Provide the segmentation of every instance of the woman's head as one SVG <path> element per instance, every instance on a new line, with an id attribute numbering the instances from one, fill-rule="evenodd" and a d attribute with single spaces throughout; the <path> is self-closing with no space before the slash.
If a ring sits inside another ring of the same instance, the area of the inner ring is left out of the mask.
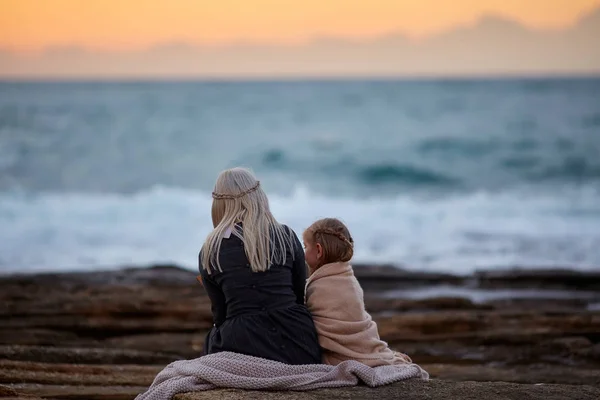
<path id="1" fill-rule="evenodd" d="M 273 216 L 270 210 L 268 199 L 252 172 L 244 168 L 237 167 L 220 172 L 212 194 L 213 200 L 211 213 L 214 230 L 209 234 L 202 248 L 202 265 L 210 272 L 212 267 L 221 268 L 217 257 L 224 234 L 228 229 L 232 229 L 232 233 L 243 241 L 246 254 L 253 271 L 266 271 L 272 262 L 277 261 L 285 262 L 286 248 L 293 246 L 291 231 L 286 232 Z M 275 248 L 282 251 L 277 252 L 283 260 L 273 260 Z M 244 226 L 242 230 L 238 224 Z"/>
<path id="2" fill-rule="evenodd" d="M 335 262 L 346 262 L 350 261 L 353 255 L 353 240 L 348 229 L 341 221 L 335 218 L 325 218 L 314 222 L 310 227 L 306 229 L 303 235 L 306 257 L 306 261 L 311 271 L 318 269 L 322 265 Z"/>
<path id="3" fill-rule="evenodd" d="M 245 216 L 258 217 L 258 215 L 270 214 L 268 199 L 266 195 L 260 186 L 260 182 L 256 178 L 251 171 L 244 168 L 238 167 L 222 171 L 217 178 L 212 196 L 213 196 L 212 210 L 211 210 L 213 226 L 215 229 L 223 220 L 229 227 L 232 223 L 242 221 Z"/>

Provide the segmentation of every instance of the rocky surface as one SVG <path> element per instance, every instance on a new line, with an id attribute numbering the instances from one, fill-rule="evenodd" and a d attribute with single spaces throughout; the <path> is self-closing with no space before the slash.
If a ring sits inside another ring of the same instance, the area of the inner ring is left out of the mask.
<path id="1" fill-rule="evenodd" d="M 420 400 L 443 399 L 478 400 L 484 398 L 488 400 L 512 399 L 517 400 L 531 400 L 535 399 L 544 400 L 597 400 L 600 395 L 600 388 L 589 386 L 551 385 L 526 385 L 501 382 L 496 383 L 466 382 L 455 382 L 436 380 L 430 382 L 416 381 L 402 382 L 375 389 L 364 387 L 319 390 L 308 392 L 270 392 L 258 391 L 254 392 L 235 390 L 224 390 L 202 393 L 192 393 L 175 396 L 175 400 L 209 400 L 213 399 L 228 400 L 252 399 L 259 400 L 321 400 L 336 399 L 371 400 L 375 398 L 384 399 Z"/>
<path id="2" fill-rule="evenodd" d="M 362 387 L 295 393 L 246 392 L 227 390 L 181 395 L 178 399 L 290 398 L 295 399 L 346 398 L 358 399 L 375 397 L 417 399 L 453 398 L 524 399 L 600 399 L 600 281 L 600 274 L 563 271 L 528 271 L 480 272 L 469 277 L 408 272 L 387 267 L 366 268 L 357 266 L 356 273 L 364 288 L 367 307 L 378 323 L 381 336 L 393 347 L 408 354 L 432 375 L 431 382 L 404 382 L 374 390 Z M 192 272 L 169 266 L 85 273 L 24 275 L 0 277 L 0 398 L 132 399 L 149 385 L 158 371 L 171 361 L 199 356 L 206 332 L 212 325 L 209 300 Z"/>

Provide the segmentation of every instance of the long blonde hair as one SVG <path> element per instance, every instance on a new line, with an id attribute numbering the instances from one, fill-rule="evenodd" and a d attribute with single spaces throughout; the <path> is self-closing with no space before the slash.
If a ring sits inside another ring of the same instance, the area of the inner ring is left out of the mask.
<path id="1" fill-rule="evenodd" d="M 245 252 L 253 272 L 266 271 L 272 263 L 286 263 L 287 250 L 290 249 L 293 258 L 295 242 L 293 230 L 285 228 L 276 221 L 270 210 L 268 199 L 255 176 L 248 169 L 237 167 L 220 172 L 213 193 L 212 213 L 213 230 L 207 237 L 201 251 L 202 255 L 201 260 L 202 265 L 210 274 L 215 267 L 222 272 L 218 257 L 224 234 L 228 229 L 243 242 Z"/>

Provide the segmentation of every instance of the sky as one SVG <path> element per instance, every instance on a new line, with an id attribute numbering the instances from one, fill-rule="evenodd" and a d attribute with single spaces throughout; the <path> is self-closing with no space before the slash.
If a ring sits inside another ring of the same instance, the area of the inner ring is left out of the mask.
<path id="1" fill-rule="evenodd" d="M 344 77 L 518 75 L 600 75 L 600 0 L 245 0 L 0 0 L 0 79 L 166 78 L 259 77 Z"/>
<path id="2" fill-rule="evenodd" d="M 512 19 L 532 29 L 558 29 L 570 26 L 581 15 L 600 5 L 600 0 L 370 0 L 98 0 L 97 0 L 0 0 L 0 48 L 16 52 L 35 52 L 50 47 L 74 46 L 93 50 L 126 51 L 137 50 L 165 43 L 178 42 L 215 46 L 239 43 L 284 44 L 298 44 L 317 37 L 330 36 L 353 39 L 366 39 L 395 32 L 402 33 L 413 38 L 423 38 L 470 23 L 483 15 L 492 14 Z"/>

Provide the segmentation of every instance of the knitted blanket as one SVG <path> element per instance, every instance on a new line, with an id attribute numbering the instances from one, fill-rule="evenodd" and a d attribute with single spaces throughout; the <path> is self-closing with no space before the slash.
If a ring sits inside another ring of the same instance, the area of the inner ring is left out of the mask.
<path id="1" fill-rule="evenodd" d="M 363 291 L 353 272 L 351 265 L 344 262 L 338 262 L 321 266 L 308 278 L 306 286 L 306 304 L 312 316 L 319 338 L 319 343 L 323 350 L 323 363 L 334 365 L 347 360 L 356 360 L 372 367 L 400 364 L 411 363 L 410 358 L 404 354 L 391 350 L 386 342 L 380 339 L 376 322 L 371 317 L 365 308 Z"/>
<path id="2" fill-rule="evenodd" d="M 429 379 L 428 373 L 415 364 L 392 365 L 373 368 L 355 361 L 347 361 L 335 366 L 322 364 L 304 365 L 289 365 L 278 362 L 231 352 L 219 352 L 191 360 L 176 361 L 163 368 L 147 391 L 138 395 L 135 400 L 169 400 L 177 393 L 200 391 L 218 388 L 226 388 L 274 390 L 288 390 L 301 391 L 322 388 L 331 388 L 357 385 L 361 382 L 369 386 L 374 387 L 412 378 Z"/>

